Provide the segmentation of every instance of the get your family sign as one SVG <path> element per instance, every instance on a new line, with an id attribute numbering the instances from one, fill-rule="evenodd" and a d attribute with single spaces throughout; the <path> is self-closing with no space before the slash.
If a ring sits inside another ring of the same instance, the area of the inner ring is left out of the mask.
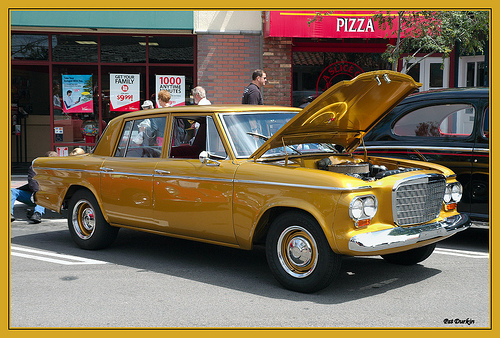
<path id="1" fill-rule="evenodd" d="M 124 74 L 110 73 L 110 111 L 135 111 L 140 109 L 140 74 Z"/>

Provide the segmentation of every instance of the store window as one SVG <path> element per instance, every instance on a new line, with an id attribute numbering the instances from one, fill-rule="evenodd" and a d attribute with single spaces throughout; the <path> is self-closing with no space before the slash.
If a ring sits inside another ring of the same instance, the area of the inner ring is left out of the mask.
<path id="1" fill-rule="evenodd" d="M 32 65 L 13 65 L 11 69 L 11 129 L 11 155 L 12 163 L 29 162 L 35 157 L 46 152 L 51 149 L 50 136 L 40 137 L 39 133 L 42 128 L 50 124 L 50 111 L 49 71 L 48 66 Z"/>
<path id="2" fill-rule="evenodd" d="M 361 73 L 375 70 L 390 69 L 390 65 L 382 59 L 380 53 L 347 53 L 307 51 L 293 51 L 293 106 L 303 106 L 311 101 L 325 90 L 338 82 L 345 80 L 349 80 Z"/>
<path id="3" fill-rule="evenodd" d="M 176 37 L 160 36 L 152 36 L 148 38 L 149 52 L 149 61 L 152 63 L 168 63 L 191 64 L 193 63 L 193 57 L 194 53 L 193 50 L 194 38 L 190 36 L 180 36 Z"/>
<path id="4" fill-rule="evenodd" d="M 413 58 L 409 61 L 408 68 L 413 65 L 413 66 L 407 73 L 416 81 L 423 84 L 422 85 L 419 90 L 424 91 L 436 89 L 448 88 L 449 84 L 450 66 L 450 58 L 435 57 L 419 58 Z"/>
<path id="5" fill-rule="evenodd" d="M 443 73 L 442 64 L 438 63 L 432 63 L 429 65 L 430 71 L 430 87 L 437 88 L 443 87 L 444 86 L 443 79 Z"/>
<path id="6" fill-rule="evenodd" d="M 52 35 L 52 61 L 57 62 L 98 62 L 98 40 L 97 36 L 89 35 Z"/>
<path id="7" fill-rule="evenodd" d="M 177 105 L 190 104 L 190 94 L 195 82 L 194 55 L 195 37 L 187 35 L 148 35 L 56 33 L 39 34 L 13 33 L 11 37 L 12 91 L 12 146 L 13 162 L 29 162 L 49 149 L 57 150 L 61 155 L 68 154 L 74 147 L 80 147 L 88 151 L 94 146 L 110 119 L 127 112 L 139 110 L 145 99 L 154 101 L 158 86 L 156 78 L 182 78 L 181 84 L 175 86 Z M 110 78 L 114 76 L 124 81 L 119 83 Z"/>
<path id="8" fill-rule="evenodd" d="M 412 64 L 408 66 L 407 74 L 411 76 L 415 81 L 420 83 L 421 82 L 420 77 L 420 63 L 416 63 L 418 64 Z M 410 67 L 411 65 L 411 69 Z"/>
<path id="9" fill-rule="evenodd" d="M 479 56 L 464 56 L 459 58 L 458 87 L 478 87 L 485 86 L 486 73 L 485 66 L 485 58 L 483 54 Z"/>
<path id="10" fill-rule="evenodd" d="M 49 56 L 49 36 L 46 34 L 11 34 L 11 60 L 48 60 Z"/>
<path id="11" fill-rule="evenodd" d="M 53 104 L 53 130 L 55 143 L 91 143 L 95 141 L 103 126 L 99 126 L 99 113 L 97 85 L 97 66 L 83 66 L 55 65 L 53 68 L 52 100 Z"/>
<path id="12" fill-rule="evenodd" d="M 147 42 L 145 36 L 117 36 L 114 35 L 110 36 L 101 36 L 101 62 L 108 63 L 146 63 L 146 50 Z"/>

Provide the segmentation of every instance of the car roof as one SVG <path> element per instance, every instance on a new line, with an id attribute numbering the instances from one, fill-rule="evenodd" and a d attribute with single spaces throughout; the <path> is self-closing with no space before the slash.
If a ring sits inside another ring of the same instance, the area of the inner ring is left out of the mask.
<path id="1" fill-rule="evenodd" d="M 232 104 L 226 104 L 224 105 L 191 105 L 172 107 L 143 110 L 128 113 L 121 115 L 117 118 L 126 119 L 140 117 L 146 117 L 149 115 L 155 115 L 165 113 L 184 113 L 188 114 L 207 113 L 220 113 L 243 112 L 281 111 L 292 111 L 297 112 L 301 110 L 300 108 L 278 106 L 266 105 L 254 105 Z"/>
<path id="2" fill-rule="evenodd" d="M 424 100 L 434 99 L 455 98 L 460 98 L 483 97 L 489 97 L 489 87 L 476 87 L 472 88 L 456 88 L 438 89 L 421 92 L 413 93 L 403 100 L 403 103 Z"/>

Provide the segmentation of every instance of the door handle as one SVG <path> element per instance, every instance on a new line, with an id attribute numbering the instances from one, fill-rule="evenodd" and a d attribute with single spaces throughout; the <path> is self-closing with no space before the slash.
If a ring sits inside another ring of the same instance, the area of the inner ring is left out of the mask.
<path id="1" fill-rule="evenodd" d="M 114 171 L 114 169 L 105 167 L 100 167 L 100 170 L 104 172 L 110 172 Z"/>
<path id="2" fill-rule="evenodd" d="M 162 175 L 169 175 L 170 173 L 170 171 L 155 169 L 155 174 Z"/>

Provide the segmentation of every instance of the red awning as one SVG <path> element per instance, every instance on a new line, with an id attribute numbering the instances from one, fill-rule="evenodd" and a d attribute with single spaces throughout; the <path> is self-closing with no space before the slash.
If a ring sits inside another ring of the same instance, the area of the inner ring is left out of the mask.
<path id="1" fill-rule="evenodd" d="M 308 22 L 315 17 L 317 11 L 266 11 L 265 30 L 265 37 L 286 37 L 309 38 L 395 38 L 397 30 L 397 22 L 394 22 L 392 30 L 384 30 L 379 27 L 377 22 L 373 19 L 373 15 L 381 13 L 376 11 L 345 11 L 323 12 L 324 14 L 321 21 L 317 20 L 309 25 Z"/>

